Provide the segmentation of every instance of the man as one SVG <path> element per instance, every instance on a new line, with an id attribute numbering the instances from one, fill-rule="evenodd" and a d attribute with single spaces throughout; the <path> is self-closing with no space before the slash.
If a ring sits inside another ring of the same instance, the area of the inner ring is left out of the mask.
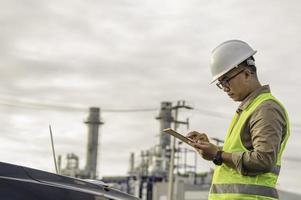
<path id="1" fill-rule="evenodd" d="M 277 191 L 275 188 L 280 169 L 282 153 L 284 149 L 290 133 L 288 116 L 284 107 L 276 98 L 272 96 L 268 85 L 262 86 L 259 81 L 256 72 L 255 61 L 253 56 L 256 52 L 245 42 L 238 40 L 230 40 L 221 44 L 213 50 L 211 58 L 211 70 L 213 77 L 212 82 L 219 81 L 216 85 L 235 101 L 241 102 L 229 126 L 223 147 L 219 147 L 211 143 L 205 133 L 191 132 L 186 136 L 194 141 L 193 145 L 203 158 L 210 161 L 213 161 L 216 166 L 209 195 L 210 200 L 220 199 L 243 200 L 247 199 L 268 200 L 278 199 Z"/>

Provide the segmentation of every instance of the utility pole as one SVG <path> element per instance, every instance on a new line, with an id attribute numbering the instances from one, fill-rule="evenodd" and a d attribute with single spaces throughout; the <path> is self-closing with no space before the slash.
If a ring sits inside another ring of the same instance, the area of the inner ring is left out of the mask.
<path id="1" fill-rule="evenodd" d="M 174 164 L 176 145 L 176 141 L 174 137 L 172 137 L 171 151 L 171 155 L 169 169 L 169 178 L 168 193 L 167 200 L 174 200 L 173 196 L 174 192 Z M 182 121 L 178 121 L 178 110 L 181 108 L 189 109 L 193 109 L 192 107 L 185 105 L 185 101 L 178 101 L 176 106 L 172 107 L 172 110 L 174 110 L 174 116 L 173 120 L 174 126 L 174 130 L 177 130 L 179 124 L 183 124 L 189 126 L 189 121 L 187 120 L 186 122 Z"/>

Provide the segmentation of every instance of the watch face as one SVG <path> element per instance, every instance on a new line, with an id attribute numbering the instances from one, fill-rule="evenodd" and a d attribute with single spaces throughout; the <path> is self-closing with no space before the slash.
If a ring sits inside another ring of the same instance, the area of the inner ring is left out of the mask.
<path id="1" fill-rule="evenodd" d="M 222 155 L 222 151 L 218 151 L 213 160 L 213 163 L 216 165 L 221 165 L 223 162 Z"/>
<path id="2" fill-rule="evenodd" d="M 213 163 L 216 165 L 221 165 L 222 164 L 222 160 L 220 158 L 219 160 L 215 159 L 214 158 Z"/>

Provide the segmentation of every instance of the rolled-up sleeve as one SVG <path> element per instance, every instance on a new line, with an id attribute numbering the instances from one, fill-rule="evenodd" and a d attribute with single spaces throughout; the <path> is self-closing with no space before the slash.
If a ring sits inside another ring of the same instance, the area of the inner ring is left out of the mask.
<path id="1" fill-rule="evenodd" d="M 282 109 L 278 104 L 272 101 L 265 102 L 256 109 L 247 122 L 244 129 L 248 131 L 250 135 L 252 144 L 252 149 L 246 152 L 236 152 L 232 153 L 232 160 L 238 172 L 243 175 L 253 176 L 264 173 L 270 172 L 275 165 L 277 161 L 277 153 L 279 150 L 282 139 L 284 137 L 286 126 L 284 111 Z"/>

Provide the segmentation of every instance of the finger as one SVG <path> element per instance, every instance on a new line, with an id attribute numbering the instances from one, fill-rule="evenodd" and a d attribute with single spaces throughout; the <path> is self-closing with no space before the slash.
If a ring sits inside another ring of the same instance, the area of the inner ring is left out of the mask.
<path id="1" fill-rule="evenodd" d="M 202 150 L 207 148 L 209 143 L 207 142 L 201 142 L 199 143 L 191 143 L 192 146 L 198 149 L 201 149 Z"/>
<path id="2" fill-rule="evenodd" d="M 209 141 L 207 135 L 205 134 L 201 134 L 195 137 L 197 138 L 195 140 L 199 142 L 206 141 L 204 142 L 208 142 Z"/>
<path id="3" fill-rule="evenodd" d="M 205 133 L 201 133 L 200 136 L 204 138 L 208 138 L 207 134 Z"/>
<path id="4" fill-rule="evenodd" d="M 193 139 L 197 137 L 200 133 L 196 132 L 197 131 L 194 131 L 190 132 L 185 136 L 191 139 Z"/>

